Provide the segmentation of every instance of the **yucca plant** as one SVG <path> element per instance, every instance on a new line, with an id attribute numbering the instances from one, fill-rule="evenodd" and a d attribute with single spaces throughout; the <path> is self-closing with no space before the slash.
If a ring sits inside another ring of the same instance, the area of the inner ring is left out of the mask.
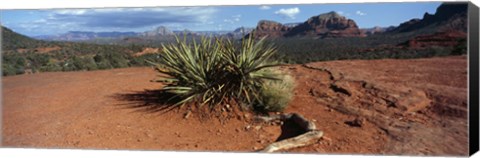
<path id="1" fill-rule="evenodd" d="M 221 104 L 233 100 L 237 101 L 238 105 L 250 105 L 259 99 L 259 93 L 263 83 L 267 80 L 276 80 L 274 73 L 268 73 L 259 70 L 279 65 L 270 61 L 271 56 L 276 52 L 274 47 L 265 43 L 265 37 L 257 40 L 251 36 L 243 40 L 238 48 L 231 39 L 226 39 L 207 37 L 201 37 L 199 42 L 193 40 L 192 44 L 187 44 L 185 36 L 182 41 L 176 36 L 176 43 L 162 45 L 163 49 L 162 58 L 159 63 L 155 63 L 157 70 L 164 75 L 156 81 L 167 83 L 162 90 L 175 94 L 180 100 L 173 105 L 181 107 L 187 103 L 195 103 L 200 106 L 207 105 L 212 109 Z"/>

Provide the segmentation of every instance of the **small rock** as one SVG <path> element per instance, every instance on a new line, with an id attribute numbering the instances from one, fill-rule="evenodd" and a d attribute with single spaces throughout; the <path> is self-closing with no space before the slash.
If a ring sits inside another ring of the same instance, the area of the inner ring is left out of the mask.
<path id="1" fill-rule="evenodd" d="M 249 130 L 251 127 L 252 126 L 248 125 L 245 127 L 245 130 Z"/>
<path id="2" fill-rule="evenodd" d="M 195 144 L 194 147 L 197 148 L 198 148 L 198 144 Z"/>
<path id="3" fill-rule="evenodd" d="M 261 126 L 255 126 L 255 130 L 260 130 L 261 128 Z"/>
<path id="4" fill-rule="evenodd" d="M 244 113 L 244 117 L 245 119 L 249 119 L 250 118 L 250 114 L 246 113 L 245 115 Z"/>
<path id="5" fill-rule="evenodd" d="M 356 118 L 352 121 L 351 122 L 352 127 L 353 126 L 362 127 L 365 123 L 365 118 L 358 117 Z"/>
<path id="6" fill-rule="evenodd" d="M 236 128 L 235 130 L 236 132 L 240 132 L 240 129 Z"/>
<path id="7" fill-rule="evenodd" d="M 141 142 L 141 139 L 137 139 L 137 142 Z"/>

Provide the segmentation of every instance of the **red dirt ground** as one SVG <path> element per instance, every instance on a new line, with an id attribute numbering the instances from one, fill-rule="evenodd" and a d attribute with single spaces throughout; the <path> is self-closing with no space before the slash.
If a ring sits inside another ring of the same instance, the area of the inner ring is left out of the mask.
<path id="1" fill-rule="evenodd" d="M 198 119 L 194 116 L 184 120 L 184 113 L 175 111 L 166 112 L 158 111 L 158 96 L 150 91 L 162 88 L 162 84 L 149 82 L 156 77 L 156 72 L 149 68 L 128 68 L 122 69 L 82 72 L 54 72 L 6 77 L 2 78 L 3 102 L 2 147 L 62 148 L 162 150 L 201 151 L 257 151 L 278 139 L 282 139 L 294 133 L 287 123 L 282 126 L 256 123 L 249 121 L 253 116 L 249 114 L 224 121 L 217 119 Z M 377 154 L 438 155 L 466 155 L 468 150 L 467 115 L 467 61 L 465 55 L 439 58 L 402 60 L 364 60 L 321 62 L 282 67 L 295 77 L 297 83 L 294 98 L 285 112 L 296 112 L 315 122 L 318 129 L 324 131 L 325 138 L 310 146 L 298 148 L 285 152 Z M 356 118 L 365 120 L 359 128 L 351 124 Z"/>

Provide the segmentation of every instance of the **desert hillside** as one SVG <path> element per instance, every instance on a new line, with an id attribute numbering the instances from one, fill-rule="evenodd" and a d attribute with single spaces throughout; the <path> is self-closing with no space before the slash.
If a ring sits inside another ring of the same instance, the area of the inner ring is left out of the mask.
<path id="1" fill-rule="evenodd" d="M 253 113 L 221 120 L 215 119 L 198 119 L 195 115 L 185 118 L 184 113 L 176 111 L 163 111 L 160 98 L 155 92 L 163 86 L 158 83 L 149 82 L 158 74 L 150 68 L 125 68 L 121 69 L 74 72 L 50 72 L 2 77 L 3 103 L 2 147 L 65 148 L 174 150 L 229 151 L 256 151 L 262 149 L 270 143 L 299 133 L 288 123 L 281 125 L 256 123 L 252 121 Z M 419 59 L 348 60 L 310 63 L 301 65 L 282 66 L 296 79 L 295 97 L 285 111 L 298 113 L 315 122 L 318 129 L 324 131 L 324 138 L 312 145 L 287 151 L 293 152 L 376 154 L 441 155 L 466 155 L 468 150 L 467 115 L 467 56 L 451 56 Z"/>

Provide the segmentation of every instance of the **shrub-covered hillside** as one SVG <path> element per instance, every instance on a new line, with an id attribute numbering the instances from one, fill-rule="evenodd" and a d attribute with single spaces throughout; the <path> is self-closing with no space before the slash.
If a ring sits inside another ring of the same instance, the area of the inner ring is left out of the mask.
<path id="1" fill-rule="evenodd" d="M 66 71 L 92 70 L 118 68 L 136 66 L 146 66 L 145 58 L 154 61 L 159 58 L 157 52 L 151 52 L 135 55 L 135 54 L 144 50 L 143 46 L 131 44 L 122 46 L 116 45 L 105 45 L 81 43 L 69 42 L 55 42 L 36 40 L 14 32 L 8 28 L 2 27 L 2 76 L 21 74 L 28 72 Z"/>

